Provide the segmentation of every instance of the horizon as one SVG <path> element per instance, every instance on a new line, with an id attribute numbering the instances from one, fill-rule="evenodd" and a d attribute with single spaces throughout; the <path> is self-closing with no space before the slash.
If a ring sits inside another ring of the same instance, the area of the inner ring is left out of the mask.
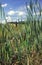
<path id="1" fill-rule="evenodd" d="M 6 17 L 7 20 L 10 21 L 18 21 L 19 18 L 19 21 L 24 20 L 26 20 L 26 1 L 28 4 L 28 8 L 29 6 L 29 1 L 31 0 L 0 0 L 1 4 L 4 9 Z M 42 8 L 42 0 L 39 0 L 41 6 Z M 34 12 L 33 14 L 35 14 Z M 38 13 L 39 15 L 39 12 Z"/>

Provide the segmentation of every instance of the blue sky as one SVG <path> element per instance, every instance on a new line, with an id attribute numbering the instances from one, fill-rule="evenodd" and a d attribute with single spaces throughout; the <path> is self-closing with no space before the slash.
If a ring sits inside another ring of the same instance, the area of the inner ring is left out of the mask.
<path id="1" fill-rule="evenodd" d="M 25 10 L 26 12 L 25 8 L 25 4 L 27 1 L 29 6 L 29 1 L 31 0 L 0 0 L 0 3 L 1 1 L 3 8 L 4 6 L 5 13 L 8 19 L 11 19 L 11 17 L 13 21 L 13 19 L 16 20 L 19 18 L 20 19 L 22 18 L 20 17 L 25 18 L 24 14 L 25 16 Z M 42 0 L 39 0 L 41 5 L 42 7 Z"/>

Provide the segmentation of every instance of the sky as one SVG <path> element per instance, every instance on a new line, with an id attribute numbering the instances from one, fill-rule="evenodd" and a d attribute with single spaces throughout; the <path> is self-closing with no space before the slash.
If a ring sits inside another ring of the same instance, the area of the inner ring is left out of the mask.
<path id="1" fill-rule="evenodd" d="M 22 20 L 20 19 L 25 19 L 26 15 L 26 10 L 25 5 L 26 7 L 26 2 L 28 2 L 28 7 L 29 5 L 29 1 L 31 0 L 0 0 L 1 5 L 2 3 L 2 7 L 3 7 L 5 12 L 6 18 L 8 21 L 14 20 L 15 21 L 18 19 Z M 39 0 L 41 5 L 42 7 L 42 0 Z"/>

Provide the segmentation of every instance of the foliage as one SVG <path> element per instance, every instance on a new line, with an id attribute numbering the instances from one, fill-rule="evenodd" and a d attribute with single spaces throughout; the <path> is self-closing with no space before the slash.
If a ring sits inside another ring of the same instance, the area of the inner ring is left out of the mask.
<path id="1" fill-rule="evenodd" d="M 27 3 L 26 2 L 27 16 L 27 20 L 23 22 L 25 23 L 23 25 L 22 23 L 17 25 L 16 27 L 15 24 L 7 24 L 7 22 L 4 26 L 4 24 L 0 24 L 0 57 L 1 55 L 0 59 L 3 63 L 4 60 L 4 65 L 6 64 L 7 65 L 7 63 L 10 64 L 18 64 L 19 65 L 20 62 L 22 64 L 20 65 L 24 64 L 22 65 L 42 65 L 42 21 L 41 16 L 42 18 L 41 12 L 41 8 L 39 2 L 35 0 L 36 1 L 30 0 L 30 8 L 27 7 Z M 37 15 L 37 11 L 35 10 L 39 9 L 38 10 L 40 14 Z M 33 15 L 33 11 L 35 14 L 36 15 Z M 33 4 L 34 1 L 35 4 Z M 40 7 L 40 9 L 38 8 Z M 38 6 L 39 4 L 39 7 Z M 36 8 L 37 6 L 37 9 Z"/>

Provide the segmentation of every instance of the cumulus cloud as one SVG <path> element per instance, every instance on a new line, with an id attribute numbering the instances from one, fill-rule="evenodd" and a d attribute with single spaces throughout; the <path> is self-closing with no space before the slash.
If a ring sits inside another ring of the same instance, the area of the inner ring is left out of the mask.
<path id="1" fill-rule="evenodd" d="M 8 13 L 8 15 L 14 15 L 15 14 L 20 16 L 25 15 L 25 12 L 23 11 L 18 11 L 10 10 Z"/>
<path id="2" fill-rule="evenodd" d="M 22 16 L 22 20 L 25 18 L 24 16 L 25 16 L 26 13 L 24 11 L 14 11 L 12 10 L 8 12 L 8 15 L 9 17 L 6 17 L 7 21 L 17 21 L 18 17 L 20 21 Z M 12 17 L 14 15 L 16 18 Z M 11 14 L 12 16 L 10 17 Z M 24 17 L 24 18 L 23 18 Z M 12 18 L 12 19 L 11 19 Z"/>
<path id="3" fill-rule="evenodd" d="M 11 22 L 12 20 L 10 16 L 7 16 L 6 18 L 7 22 Z"/>
<path id="4" fill-rule="evenodd" d="M 15 11 L 11 10 L 8 12 L 8 15 L 14 15 L 15 13 Z"/>
<path id="5" fill-rule="evenodd" d="M 25 19 L 24 15 L 25 17 L 26 15 L 25 7 L 23 6 L 19 7 L 19 9 L 15 10 L 14 9 L 13 11 L 11 7 L 7 14 L 8 16 L 12 16 L 12 19 L 12 21 L 17 21 L 17 18 L 18 18 L 21 19 L 21 16 L 23 20 L 23 16 Z M 16 18 L 13 18 L 13 17 L 17 17 Z"/>
<path id="6" fill-rule="evenodd" d="M 18 14 L 20 16 L 24 15 L 25 13 L 23 11 L 19 11 Z"/>
<path id="7" fill-rule="evenodd" d="M 1 5 L 3 7 L 5 7 L 9 4 L 6 3 Z"/>

